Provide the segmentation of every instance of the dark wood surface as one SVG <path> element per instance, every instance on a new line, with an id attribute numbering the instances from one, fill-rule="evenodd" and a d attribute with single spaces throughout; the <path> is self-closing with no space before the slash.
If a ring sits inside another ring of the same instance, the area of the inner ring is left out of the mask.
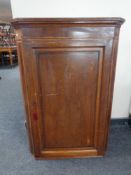
<path id="1" fill-rule="evenodd" d="M 45 18 L 40 19 L 35 19 L 18 19 L 14 20 L 13 24 L 16 29 L 17 39 L 17 44 L 19 55 L 19 59 L 24 98 L 27 116 L 27 126 L 29 134 L 30 146 L 32 154 L 38 159 L 55 158 L 80 157 L 99 156 L 103 156 L 106 150 L 107 144 L 112 100 L 116 61 L 119 31 L 121 25 L 125 20 L 121 18 L 61 18 L 57 19 Z"/>

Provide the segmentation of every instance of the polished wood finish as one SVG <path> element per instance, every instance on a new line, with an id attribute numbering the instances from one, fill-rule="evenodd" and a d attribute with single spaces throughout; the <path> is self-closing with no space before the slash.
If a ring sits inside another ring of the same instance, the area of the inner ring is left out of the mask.
<path id="1" fill-rule="evenodd" d="M 29 135 L 31 152 L 37 159 L 77 157 L 102 156 L 106 151 L 110 118 L 114 80 L 119 31 L 121 25 L 125 20 L 121 18 L 64 18 L 55 19 L 49 18 L 42 19 L 17 19 L 12 22 L 16 30 L 18 52 L 19 54 L 19 59 L 23 89 L 24 98 L 27 116 L 27 126 Z"/>

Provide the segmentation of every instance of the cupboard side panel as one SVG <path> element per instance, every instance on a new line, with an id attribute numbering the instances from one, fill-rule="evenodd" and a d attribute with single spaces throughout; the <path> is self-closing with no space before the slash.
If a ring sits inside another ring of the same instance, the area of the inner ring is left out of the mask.
<path id="1" fill-rule="evenodd" d="M 21 40 L 17 40 L 16 44 L 17 44 L 18 59 L 20 74 L 21 83 L 22 87 L 22 91 L 24 104 L 25 108 L 26 116 L 25 120 L 26 118 L 25 124 L 27 128 L 29 141 L 30 149 L 30 150 L 33 155 L 34 151 L 34 148 L 32 134 L 31 129 L 32 131 L 31 127 L 32 128 L 29 115 L 30 112 L 28 111 L 30 111 L 29 106 L 28 94 L 27 90 L 26 75 L 24 63 L 24 56 L 23 51 L 22 42 Z"/>

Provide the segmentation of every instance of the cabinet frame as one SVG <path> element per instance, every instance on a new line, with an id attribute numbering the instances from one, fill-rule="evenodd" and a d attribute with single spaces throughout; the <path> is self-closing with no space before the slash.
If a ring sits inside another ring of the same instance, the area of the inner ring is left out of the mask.
<path id="1" fill-rule="evenodd" d="M 118 43 L 119 31 L 120 27 L 124 20 L 120 18 L 116 19 L 109 18 L 91 19 L 85 19 L 87 20 L 75 19 L 42 19 L 44 20 L 38 19 L 33 20 L 29 19 L 19 19 L 14 21 L 13 23 L 16 29 L 17 35 L 17 45 L 18 49 L 22 83 L 26 109 L 27 117 L 27 123 L 29 135 L 31 151 L 38 160 L 42 158 L 46 159 L 74 157 L 80 157 L 101 156 L 105 154 L 106 149 L 109 130 L 109 126 L 111 110 L 115 72 L 116 59 Z M 99 66 L 97 87 L 96 106 L 95 130 L 94 143 L 94 147 L 90 148 L 77 148 L 67 149 L 61 148 L 43 149 L 42 124 L 42 119 L 41 94 L 40 85 L 38 71 L 38 65 L 39 55 L 45 52 L 71 52 L 74 51 L 78 52 L 87 51 L 94 51 L 99 52 Z M 68 27 L 64 29 L 69 31 L 69 36 L 55 36 L 58 29 L 61 33 L 57 35 L 63 35 L 63 31 L 62 27 Z M 81 36 L 77 31 L 81 30 L 82 26 L 82 32 L 85 26 L 87 36 L 85 37 Z M 46 37 L 46 26 L 49 30 L 53 25 L 55 28 L 54 33 L 47 33 Z M 70 30 L 73 31 L 76 27 L 75 36 L 71 36 Z M 99 30 L 101 26 L 103 31 L 103 37 Z M 38 33 L 34 35 L 34 30 L 39 31 Z M 106 73 L 109 73 L 107 77 Z M 44 29 L 45 31 L 41 30 Z"/>

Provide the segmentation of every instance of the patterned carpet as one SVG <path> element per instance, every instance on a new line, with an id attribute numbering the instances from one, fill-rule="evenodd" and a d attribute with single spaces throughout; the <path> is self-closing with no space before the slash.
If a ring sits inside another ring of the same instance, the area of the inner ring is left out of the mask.
<path id="1" fill-rule="evenodd" d="M 4 69 L 0 70 L 0 75 L 2 78 L 0 81 L 0 175 L 131 175 L 131 129 L 127 126 L 115 126 L 111 127 L 110 136 L 107 154 L 102 158 L 75 159 L 55 160 L 51 160 L 37 161 L 33 158 L 28 149 L 28 143 L 26 131 L 24 124 L 24 118 L 25 114 L 24 112 L 21 92 L 19 76 L 18 67 L 10 69 Z"/>

